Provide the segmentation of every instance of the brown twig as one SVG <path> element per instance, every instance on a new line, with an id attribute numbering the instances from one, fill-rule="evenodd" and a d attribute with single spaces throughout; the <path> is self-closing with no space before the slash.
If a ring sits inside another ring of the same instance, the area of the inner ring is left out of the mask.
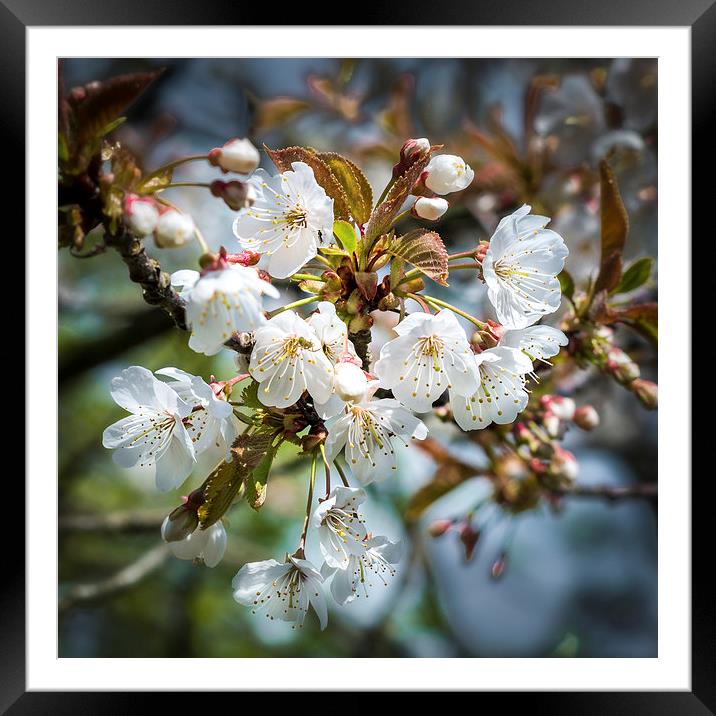
<path id="1" fill-rule="evenodd" d="M 109 532 L 130 532 L 159 531 L 162 521 L 169 510 L 165 508 L 140 511 L 119 511 L 101 514 L 72 514 L 61 516 L 58 522 L 58 527 L 61 532 L 84 531 Z"/>
<path id="2" fill-rule="evenodd" d="M 149 305 L 158 306 L 167 312 L 177 326 L 183 330 L 188 330 L 185 313 L 185 302 L 172 287 L 170 275 L 162 270 L 158 261 L 148 256 L 142 241 L 123 228 L 115 235 L 108 232 L 104 235 L 106 244 L 117 250 L 129 270 L 130 280 L 141 285 L 144 299 Z"/>
<path id="3" fill-rule="evenodd" d="M 77 605 L 91 602 L 108 596 L 112 596 L 134 586 L 163 564 L 170 553 L 167 544 L 161 543 L 144 554 L 137 560 L 110 577 L 94 583 L 80 584 L 71 587 L 59 601 L 57 610 L 62 613 Z"/>

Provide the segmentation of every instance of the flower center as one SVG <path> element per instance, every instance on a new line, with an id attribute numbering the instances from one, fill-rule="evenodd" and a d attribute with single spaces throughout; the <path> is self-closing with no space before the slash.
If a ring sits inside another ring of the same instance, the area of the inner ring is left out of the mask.
<path id="1" fill-rule="evenodd" d="M 435 335 L 421 337 L 418 342 L 418 351 L 424 356 L 429 356 L 434 358 L 441 357 L 444 347 L 444 343 L 442 339 Z"/>
<path id="2" fill-rule="evenodd" d="M 305 209 L 299 205 L 296 205 L 284 213 L 284 221 L 292 228 L 306 228 L 307 224 L 307 213 Z"/>

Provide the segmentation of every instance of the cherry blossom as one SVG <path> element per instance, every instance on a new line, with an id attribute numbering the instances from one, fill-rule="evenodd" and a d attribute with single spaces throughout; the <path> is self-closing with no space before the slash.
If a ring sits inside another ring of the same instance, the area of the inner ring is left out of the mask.
<path id="1" fill-rule="evenodd" d="M 245 564 L 235 576 L 232 582 L 235 600 L 242 605 L 251 606 L 254 614 L 263 609 L 267 619 L 292 622 L 300 628 L 304 622 L 309 606 L 313 607 L 319 619 L 321 630 L 325 629 L 327 622 L 327 606 L 322 590 L 323 577 L 310 561 L 289 555 L 283 564 L 273 559 Z"/>
<path id="2" fill-rule="evenodd" d="M 325 561 L 330 567 L 338 569 L 347 569 L 351 556 L 360 556 L 365 550 L 365 542 L 367 535 L 361 515 L 357 511 L 358 506 L 367 498 L 364 489 L 341 486 L 336 486 L 327 498 L 320 502 L 313 515 L 313 524 L 318 534 L 322 554 Z"/>
<path id="3" fill-rule="evenodd" d="M 557 276 L 563 269 L 568 250 L 561 236 L 545 227 L 549 221 L 547 217 L 529 215 L 531 206 L 525 205 L 510 215 L 502 219 L 491 239 L 482 264 L 483 275 L 488 288 L 488 297 L 496 311 L 499 321 L 507 328 L 523 328 L 534 323 L 543 315 L 555 312 L 559 308 L 561 300 L 560 286 Z"/>
<path id="4" fill-rule="evenodd" d="M 267 271 L 276 278 L 287 278 L 315 256 L 319 246 L 332 243 L 333 211 L 333 201 L 316 181 L 312 169 L 304 162 L 293 162 L 291 170 L 272 176 L 259 168 L 249 180 L 256 189 L 257 196 L 252 206 L 240 212 L 234 223 L 233 229 L 243 248 L 265 254 L 268 258 Z"/>
<path id="5" fill-rule="evenodd" d="M 225 553 L 227 545 L 227 537 L 225 529 L 221 521 L 217 522 L 205 529 L 198 528 L 182 540 L 176 541 L 168 541 L 165 536 L 170 517 L 165 517 L 161 530 L 163 539 L 168 542 L 169 548 L 174 556 L 183 560 L 200 560 L 208 567 L 213 568 L 220 562 Z"/>
<path id="6" fill-rule="evenodd" d="M 474 172 L 460 156 L 444 154 L 432 157 L 425 170 L 425 186 L 437 194 L 441 195 L 464 190 L 474 180 Z"/>

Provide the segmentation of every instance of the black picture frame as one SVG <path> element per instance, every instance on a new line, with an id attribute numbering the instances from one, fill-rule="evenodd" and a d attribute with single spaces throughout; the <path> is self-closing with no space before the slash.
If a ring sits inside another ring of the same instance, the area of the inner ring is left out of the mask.
<path id="1" fill-rule="evenodd" d="M 371 24 L 478 25 L 691 26 L 692 35 L 692 145 L 700 149 L 692 155 L 692 202 L 695 220 L 712 201 L 713 182 L 704 171 L 713 154 L 706 149 L 715 124 L 713 80 L 716 76 L 716 7 L 713 0 L 643 0 L 639 1 L 603 0 L 577 3 L 573 0 L 489 2 L 476 3 L 463 0 L 443 0 L 439 5 L 421 0 L 373 4 L 365 17 Z M 156 25 L 264 25 L 266 16 L 260 5 L 241 5 L 219 0 L 124 0 L 120 3 L 100 3 L 89 0 L 0 0 L 0 86 L 3 90 L 2 125 L 4 167 L 11 167 L 13 180 L 5 189 L 6 206 L 23 206 L 25 154 L 25 33 L 27 26 Z M 716 713 L 716 623 L 713 597 L 706 584 L 713 558 L 705 513 L 711 504 L 707 494 L 712 477 L 705 472 L 692 486 L 693 524 L 692 692 L 594 692 L 481 694 L 479 708 L 486 708 L 485 699 L 499 698 L 502 708 L 523 706 L 542 713 L 693 714 Z M 27 714 L 126 713 L 152 704 L 168 711 L 172 694 L 48 692 L 27 692 L 25 685 L 25 563 L 18 549 L 14 565 L 10 554 L 5 556 L 0 584 L 0 711 L 15 716 Z M 23 532 L 23 490 L 17 483 L 12 492 L 12 511 L 21 523 L 11 527 L 6 513 L 4 528 L 19 539 Z M 305 8 L 280 10 L 286 25 L 306 24 Z M 201 707 L 199 694 L 178 693 L 182 710 Z M 328 18 L 339 25 L 331 11 L 312 6 L 311 16 Z M 22 219 L 14 231 L 16 236 L 25 235 Z M 21 218 L 21 210 L 12 213 Z"/>

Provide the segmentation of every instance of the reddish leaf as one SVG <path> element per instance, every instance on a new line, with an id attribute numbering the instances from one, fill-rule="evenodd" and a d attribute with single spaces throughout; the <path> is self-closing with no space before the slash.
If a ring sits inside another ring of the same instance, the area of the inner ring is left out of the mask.
<path id="1" fill-rule="evenodd" d="M 328 152 L 318 154 L 319 158 L 324 161 L 342 187 L 346 195 L 353 218 L 362 226 L 369 218 L 371 213 L 373 200 L 372 189 L 362 171 L 353 162 L 337 153 Z"/>
<path id="2" fill-rule="evenodd" d="M 265 150 L 277 168 L 281 172 L 290 171 L 292 162 L 303 162 L 312 168 L 316 181 L 334 201 L 334 218 L 339 219 L 350 219 L 351 215 L 349 201 L 343 188 L 327 164 L 319 157 L 315 151 L 302 147 L 295 146 L 279 150 L 272 150 L 264 145 Z"/>
<path id="3" fill-rule="evenodd" d="M 447 285 L 446 281 L 448 276 L 448 253 L 439 235 L 435 232 L 420 228 L 410 232 L 389 242 L 386 248 L 386 252 L 409 263 L 433 280 L 443 285 Z"/>
<path id="4" fill-rule="evenodd" d="M 612 170 L 605 159 L 600 163 L 601 191 L 600 207 L 601 211 L 601 260 L 600 271 L 595 284 L 594 293 L 604 289 L 610 291 L 618 285 L 622 274 L 622 256 L 629 228 L 628 216 L 621 197 L 616 179 Z"/>

